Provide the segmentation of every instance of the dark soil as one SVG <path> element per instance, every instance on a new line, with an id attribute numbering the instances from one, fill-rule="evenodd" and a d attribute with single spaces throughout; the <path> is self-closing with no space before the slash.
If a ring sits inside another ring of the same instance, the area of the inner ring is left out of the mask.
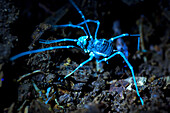
<path id="1" fill-rule="evenodd" d="M 121 48 L 120 51 L 126 54 L 129 61 L 133 66 L 140 94 L 144 102 L 142 106 L 136 92 L 130 69 L 120 56 L 116 56 L 109 60 L 108 64 L 104 62 L 97 66 L 95 59 L 86 64 L 66 79 L 63 78 L 75 69 L 81 63 L 90 57 L 81 49 L 59 49 L 32 54 L 18 58 L 14 61 L 8 60 L 13 56 L 22 52 L 43 48 L 55 46 L 59 46 L 74 45 L 78 47 L 75 42 L 65 42 L 50 44 L 43 44 L 39 43 L 38 39 L 53 40 L 65 38 L 70 38 L 77 39 L 81 36 L 85 35 L 80 29 L 68 28 L 63 28 L 53 29 L 51 25 L 59 25 L 71 23 L 76 24 L 83 21 L 80 15 L 68 0 L 19 0 L 0 0 L 0 94 L 0 112 L 9 113 L 17 112 L 22 113 L 58 113 L 62 112 L 73 113 L 106 113 L 119 112 L 164 113 L 168 113 L 170 105 L 170 95 L 167 93 L 170 92 L 170 5 L 170 1 L 166 0 L 121 0 L 117 1 L 109 0 L 81 0 L 83 1 L 74 0 L 87 19 L 100 20 L 100 26 L 97 39 L 103 38 L 108 39 L 123 33 L 136 34 L 140 34 L 140 49 L 137 50 L 138 39 L 135 37 L 127 37 L 117 40 L 113 43 L 114 49 Z M 90 22 L 89 27 L 93 36 L 97 25 Z"/>

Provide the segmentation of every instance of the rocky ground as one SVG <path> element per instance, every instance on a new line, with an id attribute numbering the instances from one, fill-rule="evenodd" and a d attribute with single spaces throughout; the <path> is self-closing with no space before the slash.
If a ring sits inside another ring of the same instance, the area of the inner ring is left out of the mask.
<path id="1" fill-rule="evenodd" d="M 128 112 L 168 113 L 170 105 L 170 95 L 168 95 L 170 88 L 170 23 L 169 25 L 170 17 L 169 0 L 153 0 L 149 1 L 145 0 L 122 0 L 118 2 L 106 0 L 84 0 L 79 2 L 75 0 L 75 2 L 82 11 L 87 19 L 99 20 L 101 24 L 98 33 L 98 38 L 110 39 L 112 37 L 123 33 L 140 34 L 140 42 L 139 51 L 137 48 L 138 39 L 135 37 L 127 37 L 120 40 L 116 40 L 113 44 L 114 49 L 117 49 L 129 55 L 126 56 L 134 68 L 136 78 L 140 94 L 145 104 L 142 106 L 139 97 L 137 96 L 131 72 L 127 65 L 119 55 L 115 56 L 106 63 L 102 63 L 97 65 L 95 59 L 86 64 L 66 79 L 63 78 L 71 72 L 84 61 L 90 57 L 79 49 L 59 49 L 32 54 L 19 58 L 13 62 L 9 60 L 12 56 L 25 51 L 38 49 L 55 46 L 76 45 L 74 42 L 65 42 L 49 44 L 39 44 L 38 39 L 52 40 L 64 38 L 72 38 L 76 39 L 84 34 L 81 30 L 69 28 L 54 29 L 52 25 L 58 25 L 71 23 L 76 24 L 82 21 L 81 17 L 68 0 L 51 0 L 47 1 L 25 0 L 0 0 L 0 74 L 0 90 L 1 94 L 0 99 L 0 112 L 9 113 L 17 112 L 32 113 L 36 112 L 45 113 L 58 113 L 62 112 L 73 113 L 97 113 Z M 89 26 L 91 32 L 94 33 L 96 25 L 91 23 Z"/>

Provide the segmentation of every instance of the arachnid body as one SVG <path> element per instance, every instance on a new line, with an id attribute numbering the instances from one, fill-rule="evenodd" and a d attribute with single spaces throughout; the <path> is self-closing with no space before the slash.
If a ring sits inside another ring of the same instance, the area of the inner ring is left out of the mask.
<path id="1" fill-rule="evenodd" d="M 110 40 L 102 39 L 97 39 L 97 33 L 99 28 L 100 22 L 97 20 L 92 20 L 88 19 L 86 20 L 84 15 L 83 14 L 77 6 L 72 0 L 69 0 L 79 13 L 84 21 L 80 23 L 75 25 L 71 24 L 59 25 L 52 25 L 52 28 L 61 28 L 68 27 L 82 29 L 85 34 L 85 36 L 82 36 L 77 39 L 71 39 L 67 38 L 55 40 L 46 40 L 40 39 L 39 43 L 48 44 L 60 42 L 64 42 L 69 41 L 76 42 L 79 47 L 84 50 L 84 52 L 89 54 L 90 58 L 80 64 L 77 68 L 67 75 L 64 77 L 66 78 L 72 74 L 81 67 L 85 64 L 90 61 L 94 58 L 96 59 L 97 63 L 99 63 L 103 61 L 107 62 L 110 59 L 116 55 L 120 55 L 124 60 L 127 64 L 131 71 L 135 86 L 137 94 L 139 97 L 143 106 L 144 103 L 141 97 L 140 96 L 135 78 L 134 72 L 133 68 L 125 56 L 121 51 L 115 50 L 114 51 L 113 46 L 112 44 L 114 40 L 123 37 L 131 36 L 135 37 L 139 37 L 137 38 L 140 39 L 140 35 L 139 34 L 135 34 L 131 35 L 126 33 L 109 39 Z M 67 45 L 69 46 L 57 46 L 45 48 L 34 50 L 24 52 L 10 58 L 11 61 L 13 61 L 18 58 L 29 54 L 41 52 L 55 49 L 72 48 L 76 48 L 78 47 L 71 45 Z M 94 36 L 92 36 L 88 26 L 88 23 L 94 23 L 97 25 Z M 103 57 L 103 59 L 99 60 L 100 57 Z M 84 25 L 85 25 L 85 27 L 81 26 Z M 139 49 L 139 45 L 138 43 L 138 47 Z M 138 41 L 139 43 L 139 40 Z"/>

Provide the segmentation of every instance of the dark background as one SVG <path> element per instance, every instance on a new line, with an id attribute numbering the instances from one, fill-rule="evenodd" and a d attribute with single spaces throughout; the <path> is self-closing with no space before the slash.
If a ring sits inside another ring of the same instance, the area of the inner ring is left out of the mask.
<path id="1" fill-rule="evenodd" d="M 82 1 L 74 0 L 75 4 L 76 3 L 87 19 L 100 20 L 100 26 L 98 34 L 98 38 L 103 38 L 108 39 L 115 35 L 112 29 L 113 23 L 114 21 L 119 20 L 120 22 L 120 26 L 122 33 L 134 33 L 134 30 L 138 31 L 138 27 L 136 23 L 138 19 L 142 17 L 146 17 L 153 26 L 154 30 L 150 37 L 146 43 L 146 49 L 150 49 L 150 45 L 156 45 L 161 42 L 159 37 L 161 37 L 166 33 L 164 32 L 167 27 L 166 22 L 168 21 L 166 18 L 162 20 L 162 13 L 164 9 L 168 9 L 170 4 L 169 0 L 126 0 L 85 0 L 83 7 L 82 4 L 83 0 Z M 13 41 L 14 46 L 11 50 L 10 57 L 19 53 L 23 52 L 28 50 L 28 47 L 32 41 L 31 35 L 38 25 L 43 22 L 55 12 L 65 5 L 68 4 L 69 11 L 56 23 L 55 22 L 52 24 L 66 24 L 70 22 L 74 24 L 82 22 L 82 18 L 72 5 L 71 6 L 68 0 L 11 0 L 11 2 L 19 12 L 18 18 L 10 25 L 10 32 L 13 36 L 17 36 L 18 41 Z M 10 66 L 13 64 L 7 60 L 2 61 L 6 63 L 3 68 L 4 72 L 4 76 L 3 87 L 0 88 L 1 94 L 0 104 L 1 108 L 10 107 L 11 103 L 17 100 L 17 86 L 15 81 L 18 76 L 26 73 L 28 69 L 25 69 L 26 63 L 23 62 L 27 56 L 17 60 L 15 63 L 15 66 Z M 128 45 L 130 51 L 134 52 L 134 46 L 136 42 L 131 40 L 132 43 Z M 81 57 L 85 56 L 82 53 Z M 157 25 L 157 20 L 159 21 Z"/>

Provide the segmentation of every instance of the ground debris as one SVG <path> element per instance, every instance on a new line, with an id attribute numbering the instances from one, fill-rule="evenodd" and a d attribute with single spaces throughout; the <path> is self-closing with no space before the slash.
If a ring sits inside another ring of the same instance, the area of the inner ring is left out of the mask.
<path id="1" fill-rule="evenodd" d="M 28 111 L 33 113 L 37 112 L 42 113 L 54 113 L 51 109 L 50 111 L 51 108 L 47 105 L 46 105 L 43 103 L 37 100 L 33 100 L 30 104 L 29 110 Z"/>
<path id="2" fill-rule="evenodd" d="M 18 13 L 16 9 L 6 1 L 0 1 L 0 10 L 0 35 L 2 38 L 0 42 L 0 88 L 7 89 L 10 97 L 13 95 L 13 90 L 4 87 L 4 80 L 6 87 L 12 81 L 17 84 L 17 98 L 15 98 L 13 103 L 6 104 L 2 103 L 2 108 L 4 112 L 12 113 L 14 111 L 28 113 L 32 112 L 47 113 L 107 113 L 118 112 L 122 113 L 153 112 L 168 113 L 170 102 L 169 94 L 170 88 L 170 57 L 168 10 L 166 3 L 161 0 L 157 4 L 157 1 L 153 3 L 154 8 L 154 12 L 150 11 L 151 5 L 145 9 L 149 12 L 143 14 L 143 11 L 137 8 L 144 8 L 144 4 L 148 6 L 148 1 L 142 0 L 131 0 L 128 4 L 127 0 L 122 0 L 118 3 L 121 8 L 116 7 L 113 3 L 117 3 L 118 2 L 110 1 L 84 0 L 78 2 L 74 0 L 78 5 L 82 11 L 88 17 L 93 17 L 93 12 L 95 12 L 95 16 L 100 20 L 101 24 L 97 39 L 102 37 L 106 39 L 116 35 L 109 28 L 110 24 L 118 18 L 123 18 L 118 20 L 124 27 L 122 30 L 120 26 L 113 29 L 120 28 L 117 32 L 125 31 L 133 33 L 140 34 L 142 38 L 140 49 L 136 52 L 137 39 L 126 37 L 125 40 L 118 40 L 113 43 L 114 48 L 116 48 L 120 51 L 124 52 L 126 57 L 132 65 L 134 69 L 136 81 L 141 98 L 145 101 L 143 107 L 136 92 L 133 78 L 130 70 L 127 66 L 126 62 L 118 55 L 108 61 L 109 64 L 103 63 L 96 66 L 95 59 L 81 67 L 66 79 L 64 77 L 74 70 L 84 61 L 89 58 L 88 54 L 83 53 L 78 49 L 59 49 L 31 54 L 26 58 L 21 59 L 20 63 L 14 63 L 10 67 L 6 66 L 5 71 L 3 66 L 8 64 L 4 61 L 10 54 L 11 47 L 16 47 L 12 43 L 16 38 L 10 33 L 10 24 L 14 22 L 17 18 Z M 37 15 L 42 18 L 41 13 L 34 9 L 35 6 L 41 9 L 40 12 L 48 12 L 43 15 L 47 18 L 38 22 L 37 27 L 34 31 L 27 30 L 27 26 L 23 26 L 24 32 L 31 31 L 30 40 L 32 37 L 32 42 L 27 42 L 30 50 L 39 49 L 56 46 L 76 45 L 76 43 L 69 42 L 65 42 L 49 44 L 41 44 L 37 42 L 41 38 L 44 40 L 54 40 L 68 37 L 77 39 L 79 37 L 84 35 L 81 31 L 73 28 L 52 29 L 52 25 L 61 25 L 70 23 L 75 24 L 82 21 L 78 20 L 79 16 L 76 15 L 76 10 L 72 12 L 71 5 L 64 1 L 58 2 L 49 0 L 48 3 L 45 1 L 35 1 L 37 4 L 32 5 L 32 1 L 28 1 L 27 6 L 30 6 L 23 11 L 30 12 L 26 15 L 31 18 L 29 15 Z M 125 13 L 127 13 L 133 10 L 135 11 L 133 15 L 130 19 L 124 18 Z M 9 81 L 3 77 L 11 77 L 14 73 L 10 74 L 8 71 L 15 72 L 15 78 Z M 115 17 L 115 11 L 111 12 L 112 8 L 114 9 L 113 4 L 116 8 L 116 11 L 122 11 L 120 15 Z M 96 25 L 93 23 L 88 23 L 92 34 Z M 10 98 L 4 95 L 6 100 L 6 103 Z M 17 32 L 16 34 L 26 36 Z M 128 10 L 121 10 L 122 7 Z M 112 20 L 107 22 L 108 18 Z M 22 18 L 23 14 L 18 18 Z M 99 8 L 102 6 L 106 8 Z M 86 11 L 83 9 L 89 9 Z M 33 25 L 27 21 L 30 25 Z"/>

